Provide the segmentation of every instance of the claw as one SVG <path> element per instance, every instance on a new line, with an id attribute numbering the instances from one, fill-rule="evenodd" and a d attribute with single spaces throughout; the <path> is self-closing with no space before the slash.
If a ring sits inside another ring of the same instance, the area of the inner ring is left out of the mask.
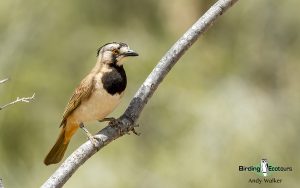
<path id="1" fill-rule="evenodd" d="M 139 136 L 142 134 L 138 132 L 136 132 L 136 131 L 134 127 L 133 127 L 131 131 L 136 135 Z M 138 127 L 138 124 L 137 125 Z"/>
<path id="2" fill-rule="evenodd" d="M 93 137 L 89 137 L 90 142 L 91 141 L 95 148 L 99 147 L 98 146 L 98 142 L 97 139 L 96 139 Z"/>

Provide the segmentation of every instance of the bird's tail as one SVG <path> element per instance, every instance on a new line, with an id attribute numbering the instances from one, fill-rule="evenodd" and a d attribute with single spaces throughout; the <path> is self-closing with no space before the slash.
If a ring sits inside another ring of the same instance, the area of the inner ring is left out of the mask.
<path id="1" fill-rule="evenodd" d="M 69 128 L 69 126 L 63 126 L 59 136 L 55 144 L 47 155 L 45 159 L 44 160 L 44 164 L 46 165 L 55 164 L 61 161 L 67 148 L 71 138 L 75 131 L 71 131 Z"/>

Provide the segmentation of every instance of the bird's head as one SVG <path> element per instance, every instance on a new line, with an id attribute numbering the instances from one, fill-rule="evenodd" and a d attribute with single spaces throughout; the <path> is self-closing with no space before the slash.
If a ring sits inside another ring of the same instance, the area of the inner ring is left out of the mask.
<path id="1" fill-rule="evenodd" d="M 128 45 L 124 43 L 112 42 L 113 43 L 108 43 L 99 48 L 97 52 L 98 60 L 99 61 L 102 63 L 107 64 L 113 64 L 118 66 L 122 66 L 126 57 L 134 56 L 138 56 L 138 53 L 130 49 Z"/>

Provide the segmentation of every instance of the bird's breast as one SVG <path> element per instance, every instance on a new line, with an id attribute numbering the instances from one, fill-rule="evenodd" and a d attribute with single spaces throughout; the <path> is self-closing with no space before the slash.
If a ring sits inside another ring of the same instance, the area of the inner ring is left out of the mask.
<path id="1" fill-rule="evenodd" d="M 104 118 L 112 112 L 116 107 L 119 103 L 123 94 L 123 93 L 112 95 L 110 94 L 103 88 L 101 83 L 96 83 L 95 88 L 91 95 L 87 100 L 83 101 L 82 102 L 80 106 L 74 111 L 73 116 L 76 120 L 78 122 L 87 122 L 91 121 L 100 120 Z"/>
<path id="2" fill-rule="evenodd" d="M 103 67 L 99 73 L 94 76 L 94 88 L 89 98 L 81 102 L 81 104 L 75 109 L 73 113 L 73 117 L 78 123 L 99 120 L 103 119 L 113 111 L 119 103 L 126 87 L 127 81 L 125 72 L 122 66 L 118 66 L 114 67 Z"/>

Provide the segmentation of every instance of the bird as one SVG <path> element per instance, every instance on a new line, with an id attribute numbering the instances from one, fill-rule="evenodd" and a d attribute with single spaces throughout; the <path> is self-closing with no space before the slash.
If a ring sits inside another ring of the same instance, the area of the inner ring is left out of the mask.
<path id="1" fill-rule="evenodd" d="M 107 120 L 112 120 L 115 118 L 106 118 L 117 106 L 120 102 L 126 88 L 127 82 L 127 77 L 123 65 L 125 61 L 126 57 L 132 57 L 140 55 L 129 48 L 129 47 L 126 43 L 118 42 L 111 42 L 100 47 L 97 51 L 97 60 L 95 65 L 89 73 L 80 83 L 73 93 L 64 111 L 60 125 L 61 130 L 56 142 L 45 158 L 43 163 L 47 165 L 59 163 L 62 159 L 72 137 L 79 128 L 82 128 L 94 145 L 96 140 L 93 137 L 84 126 L 84 122 Z"/>

